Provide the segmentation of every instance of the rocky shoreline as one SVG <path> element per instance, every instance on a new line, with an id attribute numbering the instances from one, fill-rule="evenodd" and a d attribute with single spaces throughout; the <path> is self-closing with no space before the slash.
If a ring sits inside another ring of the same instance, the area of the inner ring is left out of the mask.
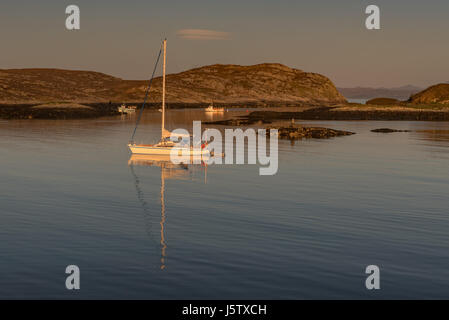
<path id="1" fill-rule="evenodd" d="M 385 108 L 375 108 L 364 106 L 343 105 L 335 106 L 318 107 L 311 105 L 296 105 L 305 109 L 301 111 L 254 111 L 246 115 L 224 120 L 205 122 L 205 124 L 224 125 L 236 126 L 258 124 L 269 124 L 275 121 L 296 119 L 297 120 L 372 120 L 395 121 L 449 121 L 449 109 L 423 109 L 399 107 Z M 0 104 L 0 119 L 84 119 L 119 115 L 117 108 L 123 103 L 104 102 L 90 103 L 82 103 L 83 108 L 77 103 L 65 103 L 65 107 L 54 107 L 50 104 L 43 105 L 39 103 L 21 104 Z M 277 103 L 254 103 L 214 104 L 218 107 L 237 108 L 285 107 L 285 104 Z M 168 103 L 166 108 L 173 109 L 196 108 L 204 108 L 208 106 L 203 103 Z M 145 109 L 160 109 L 160 102 L 151 102 L 146 105 Z M 141 102 L 130 102 L 125 105 L 134 105 L 140 108 Z"/>
<path id="2" fill-rule="evenodd" d="M 394 121 L 449 121 L 449 110 L 424 110 L 409 108 L 376 109 L 361 107 L 357 108 L 351 107 L 349 108 L 343 107 L 326 107 L 312 108 L 302 111 L 288 112 L 266 111 L 254 111 L 247 115 L 230 119 L 210 122 L 205 124 L 227 125 L 234 126 L 258 124 L 269 124 L 275 121 L 296 119 L 297 120 L 371 120 Z"/>
<path id="3" fill-rule="evenodd" d="M 117 109 L 123 103 L 114 103 L 100 102 L 98 103 L 66 103 L 59 105 L 55 104 L 54 106 L 47 104 L 43 105 L 39 103 L 21 104 L 0 104 L 0 119 L 10 120 L 19 119 L 54 119 L 58 120 L 71 119 L 85 119 L 120 115 Z M 171 104 L 167 104 L 167 107 L 172 109 L 193 108 L 205 108 L 204 104 L 196 104 L 175 103 Z M 160 108 L 160 103 L 150 103 L 145 106 L 146 109 L 156 109 Z M 142 103 L 129 102 L 124 104 L 128 105 L 135 105 L 140 109 Z"/>
<path id="4" fill-rule="evenodd" d="M 0 119 L 12 120 L 15 119 L 80 119 L 95 118 L 109 116 L 115 116 L 121 114 L 116 110 L 123 103 L 109 102 L 82 102 L 80 103 L 74 102 L 72 103 L 62 103 L 64 107 L 58 107 L 56 103 L 54 108 L 49 104 L 36 103 L 18 104 L 0 104 Z M 272 107 L 280 107 L 286 105 L 282 103 L 270 102 L 242 102 L 233 104 L 215 103 L 213 106 L 227 108 L 242 108 L 249 109 L 263 107 L 267 108 Z M 169 109 L 187 109 L 206 108 L 209 104 L 201 103 L 167 103 L 166 106 Z M 150 102 L 145 105 L 145 109 L 151 109 L 156 110 L 161 107 L 161 102 Z M 126 102 L 123 104 L 137 106 L 139 111 L 143 102 L 139 102 Z M 79 108 L 80 104 L 87 108 Z"/>
<path id="5" fill-rule="evenodd" d="M 359 109 L 347 110 L 336 108 L 318 108 L 305 111 L 293 118 L 308 120 L 371 120 L 394 121 L 449 121 L 449 111 L 423 110 L 415 110 L 411 109 L 407 110 L 384 110 L 380 109 L 374 110 L 367 110 Z M 288 117 L 291 115 L 283 115 Z"/>
<path id="6" fill-rule="evenodd" d="M 66 119 L 79 119 L 94 118 L 103 116 L 118 115 L 117 108 L 120 104 L 97 103 L 93 104 L 84 104 L 80 105 L 74 103 L 65 105 L 64 107 L 56 105 L 55 106 L 47 105 L 41 107 L 41 104 L 0 104 L 0 119 L 12 120 L 15 119 L 55 119 L 59 120 Z"/>

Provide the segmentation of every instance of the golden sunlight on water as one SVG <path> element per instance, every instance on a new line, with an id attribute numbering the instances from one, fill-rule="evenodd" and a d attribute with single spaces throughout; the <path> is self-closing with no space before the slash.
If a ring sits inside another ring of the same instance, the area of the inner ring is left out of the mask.
<path id="1" fill-rule="evenodd" d="M 43 298 L 66 298 L 67 292 L 55 277 L 65 265 L 75 262 L 84 270 L 83 280 L 90 288 L 79 293 L 81 298 L 104 298 L 168 299 L 189 297 L 193 299 L 233 299 L 362 298 L 368 295 L 360 289 L 360 273 L 369 262 L 384 266 L 383 276 L 389 283 L 382 289 L 384 298 L 406 298 L 420 296 L 444 298 L 448 293 L 440 288 L 448 287 L 449 220 L 447 215 L 449 152 L 447 124 L 434 122 L 382 121 L 295 121 L 305 126 L 319 126 L 356 132 L 356 135 L 326 139 L 307 139 L 294 142 L 279 140 L 279 170 L 275 176 L 259 176 L 258 165 L 168 165 L 166 159 L 130 156 L 127 146 L 136 117 L 112 117 L 92 120 L 44 121 L 0 121 L 1 147 L 0 167 L 5 168 L 0 181 L 1 225 L 7 227 L 0 229 L 0 273 L 9 275 L 1 280 L 0 297 Z M 145 112 L 136 138 L 148 144 L 160 138 L 160 112 Z M 189 128 L 193 119 L 207 121 L 207 115 L 202 110 L 172 110 L 167 115 L 168 129 Z M 387 134 L 370 132 L 385 127 L 412 131 Z M 222 117 L 245 115 L 247 110 L 226 112 Z M 428 275 L 429 262 L 432 266 L 432 281 Z"/>
<path id="2" fill-rule="evenodd" d="M 189 170 L 191 170 L 194 166 L 199 167 L 203 167 L 205 172 L 207 169 L 206 165 L 203 161 L 201 165 L 173 164 L 170 159 L 170 156 L 166 155 L 148 155 L 132 154 L 128 162 L 135 180 L 136 191 L 138 199 L 142 202 L 142 209 L 146 210 L 146 203 L 141 201 L 141 197 L 143 193 L 139 185 L 139 181 L 140 181 L 133 168 L 135 166 L 141 166 L 152 167 L 150 166 L 160 167 L 161 175 L 160 201 L 161 209 L 160 230 L 161 260 L 161 265 L 160 267 L 163 271 L 166 267 L 165 263 L 167 246 L 165 238 L 165 222 L 166 218 L 165 197 L 165 179 L 173 179 L 177 180 L 182 179 L 189 179 L 191 178 Z M 194 157 L 191 157 L 190 162 L 194 163 Z M 202 160 L 200 156 L 198 160 Z"/>

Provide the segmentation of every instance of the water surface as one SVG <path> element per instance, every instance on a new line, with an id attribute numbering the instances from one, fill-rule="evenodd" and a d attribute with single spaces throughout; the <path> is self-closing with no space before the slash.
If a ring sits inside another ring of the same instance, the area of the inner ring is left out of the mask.
<path id="1" fill-rule="evenodd" d="M 0 183 L 0 298 L 205 299 L 414 298 L 449 298 L 449 124 L 440 122 L 306 121 L 301 123 L 354 131 L 356 135 L 326 140 L 284 141 L 279 142 L 279 170 L 276 176 L 259 176 L 257 165 L 220 166 L 173 168 L 158 164 L 132 162 L 126 146 L 133 128 L 135 118 L 115 117 L 92 120 L 48 121 L 0 121 L 1 178 Z M 168 112 L 168 128 L 189 127 L 193 119 L 205 120 L 220 119 L 221 115 L 207 115 L 197 110 L 177 110 Z M 146 111 L 136 141 L 155 142 L 160 132 L 160 112 Z M 374 292 L 365 290 L 365 267 L 372 263 L 381 267 L 381 290 Z M 81 268 L 81 290 L 74 292 L 65 289 L 65 267 L 72 263 Z M 384 127 L 414 130 L 409 133 L 380 134 L 369 130 Z M 247 111 L 233 111 L 225 116 Z"/>

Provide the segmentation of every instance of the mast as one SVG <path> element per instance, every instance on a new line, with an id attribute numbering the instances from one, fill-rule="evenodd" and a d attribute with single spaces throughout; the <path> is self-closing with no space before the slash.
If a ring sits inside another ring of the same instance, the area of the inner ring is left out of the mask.
<path id="1" fill-rule="evenodd" d="M 165 125 L 165 91 L 166 71 L 166 39 L 164 39 L 163 44 L 163 73 L 162 92 L 162 122 L 161 139 L 165 138 L 164 137 Z"/>

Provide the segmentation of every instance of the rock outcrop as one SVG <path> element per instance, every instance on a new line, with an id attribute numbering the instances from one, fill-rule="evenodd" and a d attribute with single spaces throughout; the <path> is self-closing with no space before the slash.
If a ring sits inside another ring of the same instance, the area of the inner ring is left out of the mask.
<path id="1" fill-rule="evenodd" d="M 321 127 L 312 127 L 292 126 L 287 127 L 269 127 L 268 129 L 278 129 L 278 137 L 281 139 L 298 140 L 311 138 L 320 139 L 330 138 L 340 136 L 344 136 L 356 134 L 354 132 L 344 131 Z M 267 136 L 270 136 L 270 130 L 267 130 Z"/>
<path id="2" fill-rule="evenodd" d="M 405 132 L 410 132 L 410 130 L 402 130 L 387 128 L 381 128 L 379 129 L 375 129 L 371 130 L 371 132 L 378 133 L 388 133 Z"/>
<path id="3" fill-rule="evenodd" d="M 437 84 L 426 89 L 410 97 L 409 102 L 416 104 L 449 104 L 449 84 Z"/>

